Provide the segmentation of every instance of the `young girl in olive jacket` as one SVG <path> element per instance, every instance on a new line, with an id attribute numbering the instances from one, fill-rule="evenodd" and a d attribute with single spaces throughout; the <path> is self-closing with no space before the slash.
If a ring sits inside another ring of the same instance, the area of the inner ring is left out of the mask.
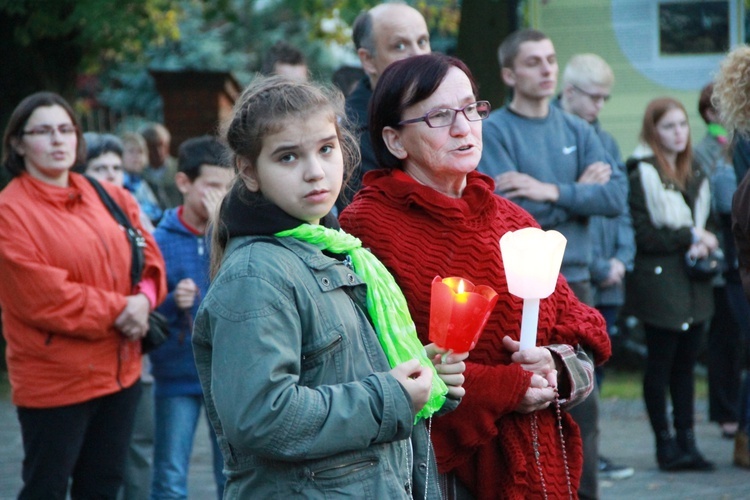
<path id="1" fill-rule="evenodd" d="M 632 276 L 628 277 L 626 308 L 643 322 L 648 352 L 644 381 L 644 399 L 656 440 L 656 454 L 659 467 L 663 470 L 712 470 L 715 466 L 703 457 L 696 447 L 694 432 L 694 370 L 704 322 L 710 319 L 713 312 L 712 281 L 697 281 L 688 276 L 685 266 L 686 254 L 693 258 L 704 256 L 718 247 L 717 238 L 705 228 L 710 206 L 710 190 L 704 173 L 692 160 L 687 115 L 682 104 L 672 98 L 660 98 L 652 101 L 646 109 L 641 134 L 641 144 L 628 161 L 630 184 L 629 202 L 635 233 L 637 251 Z M 674 439 L 667 416 L 667 389 L 672 398 Z"/>
<path id="2" fill-rule="evenodd" d="M 342 186 L 345 166 L 353 160 L 357 149 L 340 123 L 342 98 L 313 85 L 274 77 L 256 80 L 241 96 L 225 133 L 239 176 L 223 202 L 213 234 L 214 280 L 196 316 L 193 344 L 210 420 L 223 452 L 227 479 L 225 498 L 274 498 L 333 495 L 366 498 L 439 498 L 436 467 L 423 419 L 415 424 L 415 415 L 426 417 L 441 407 L 453 408 L 463 393 L 464 354 L 446 353 L 432 345 L 422 351 L 402 294 L 385 269 L 356 239 L 339 230 L 336 220 L 330 213 Z"/>

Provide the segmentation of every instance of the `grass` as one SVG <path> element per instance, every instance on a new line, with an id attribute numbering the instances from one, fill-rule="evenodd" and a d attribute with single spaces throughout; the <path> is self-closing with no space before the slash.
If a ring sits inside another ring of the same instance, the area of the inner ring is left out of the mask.
<path id="1" fill-rule="evenodd" d="M 642 399 L 642 384 L 643 376 L 641 371 L 628 371 L 605 369 L 605 376 L 602 384 L 601 393 L 601 398 Z M 707 397 L 708 391 L 706 378 L 699 368 L 696 372 L 696 398 L 703 398 Z"/>

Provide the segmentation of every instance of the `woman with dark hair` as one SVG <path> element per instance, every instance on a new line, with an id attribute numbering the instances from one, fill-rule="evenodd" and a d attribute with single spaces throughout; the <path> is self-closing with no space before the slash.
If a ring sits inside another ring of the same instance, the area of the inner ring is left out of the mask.
<path id="1" fill-rule="evenodd" d="M 340 217 L 341 227 L 359 238 L 389 269 L 403 291 L 422 343 L 429 342 L 430 289 L 434 276 L 458 276 L 493 288 L 501 296 L 466 364 L 465 383 L 466 395 L 456 411 L 434 419 L 432 435 L 440 472 L 446 473 L 448 498 L 573 498 L 578 488 L 582 463 L 581 438 L 577 427 L 565 410 L 583 400 L 593 388 L 593 367 L 581 348 L 591 348 L 601 363 L 610 356 L 610 346 L 603 319 L 596 311 L 577 300 L 563 278 L 559 276 L 554 293 L 541 302 L 537 346 L 519 352 L 522 300 L 510 295 L 498 241 L 505 233 L 527 227 L 540 227 L 526 211 L 495 193 L 492 179 L 476 171 L 482 150 L 482 120 L 490 114 L 489 102 L 477 100 L 477 89 L 469 70 L 461 60 L 439 54 L 417 56 L 391 64 L 379 79 L 370 107 L 370 131 L 376 157 L 382 169 L 366 173 L 363 188 Z"/>
<path id="2" fill-rule="evenodd" d="M 166 289 L 163 261 L 152 237 L 143 230 L 145 263 L 139 284 L 131 283 L 132 254 L 129 240 L 88 181 L 70 169 L 85 158 L 84 143 L 78 122 L 69 104 L 57 94 L 42 91 L 25 98 L 12 113 L 3 138 L 3 164 L 14 178 L 0 194 L 0 301 L 13 403 L 17 406 L 24 447 L 23 475 L 24 485 L 18 498 L 65 498 L 70 478 L 72 498 L 114 498 L 122 481 L 124 460 L 140 390 L 141 356 L 140 339 L 147 333 L 149 312 L 163 299 Z M 125 191 L 109 184 L 103 187 L 128 216 L 135 228 L 141 229 L 136 201 Z"/>
<path id="3" fill-rule="evenodd" d="M 696 280 L 689 277 L 685 264 L 686 254 L 691 258 L 703 257 L 718 247 L 718 239 L 705 228 L 710 208 L 710 188 L 705 174 L 692 158 L 689 124 L 684 106 L 677 100 L 665 97 L 652 100 L 645 111 L 640 137 L 641 143 L 627 162 L 630 183 L 629 202 L 635 233 L 637 250 L 632 275 L 628 277 L 626 309 L 643 323 L 648 351 L 643 386 L 645 403 L 656 441 L 656 458 L 661 470 L 712 470 L 715 466 L 703 457 L 696 447 L 694 432 L 694 370 L 704 324 L 713 314 L 712 280 Z M 675 439 L 672 434 L 667 416 L 667 389 L 672 399 Z"/>

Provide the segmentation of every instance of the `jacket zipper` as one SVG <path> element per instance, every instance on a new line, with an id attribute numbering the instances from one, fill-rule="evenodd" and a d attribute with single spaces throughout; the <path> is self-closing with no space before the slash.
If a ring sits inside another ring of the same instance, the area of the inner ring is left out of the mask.
<path id="1" fill-rule="evenodd" d="M 377 460 L 373 459 L 367 459 L 339 465 L 310 472 L 310 479 L 315 480 L 317 475 L 329 472 L 333 472 L 352 467 L 352 468 L 345 473 L 335 477 L 337 478 L 356 473 L 376 465 Z M 329 479 L 327 477 L 320 479 Z"/>
<path id="2" fill-rule="evenodd" d="M 84 220 L 99 238 L 104 248 L 107 258 L 108 265 L 110 269 L 110 274 L 112 281 L 113 290 L 118 290 L 117 283 L 116 283 L 114 270 L 112 267 L 111 255 L 109 247 L 102 234 L 97 228 L 93 227 L 88 219 L 84 218 Z M 122 362 L 121 358 L 123 354 L 122 350 L 127 347 L 123 343 L 128 341 L 123 336 L 120 341 L 116 352 L 117 360 L 116 382 L 119 388 L 124 388 L 121 380 Z M 118 223 L 117 226 L 121 231 L 125 232 L 126 230 L 123 226 Z"/>
<path id="3" fill-rule="evenodd" d="M 311 353 L 302 356 L 303 361 L 307 360 L 312 359 L 325 353 L 331 350 L 337 346 L 337 345 L 343 341 L 343 336 L 339 334 L 336 339 L 329 344 Z"/>

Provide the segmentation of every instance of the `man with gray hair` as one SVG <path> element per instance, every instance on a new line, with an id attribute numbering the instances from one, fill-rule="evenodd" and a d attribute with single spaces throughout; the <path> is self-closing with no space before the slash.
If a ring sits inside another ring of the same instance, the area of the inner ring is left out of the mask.
<path id="1" fill-rule="evenodd" d="M 431 52 L 429 33 L 425 19 L 419 11 L 403 3 L 382 3 L 359 15 L 354 21 L 352 38 L 365 75 L 346 99 L 346 113 L 353 131 L 359 138 L 362 157 L 362 163 L 355 171 L 349 184 L 342 192 L 337 205 L 340 212 L 348 204 L 361 185 L 361 179 L 365 172 L 379 168 L 371 144 L 368 125 L 369 115 L 368 111 L 370 99 L 379 77 L 388 65 L 398 60 Z"/>
<path id="2" fill-rule="evenodd" d="M 616 322 L 619 312 L 625 300 L 625 271 L 632 271 L 635 252 L 635 243 L 631 217 L 627 205 L 618 217 L 592 216 L 589 220 L 590 237 L 592 256 L 590 270 L 594 304 L 605 319 L 610 338 L 618 334 Z M 606 61 L 596 54 L 585 53 L 572 56 L 563 72 L 562 91 L 558 100 L 553 102 L 565 111 L 582 118 L 592 126 L 607 152 L 614 161 L 613 168 L 618 168 L 627 176 L 619 147 L 612 136 L 601 128 L 598 117 L 604 105 L 609 99 L 614 82 L 614 74 Z M 634 468 L 615 464 L 599 453 L 598 465 L 599 479 L 623 479 L 634 475 Z M 604 375 L 602 367 L 596 367 L 597 390 L 600 390 Z"/>

